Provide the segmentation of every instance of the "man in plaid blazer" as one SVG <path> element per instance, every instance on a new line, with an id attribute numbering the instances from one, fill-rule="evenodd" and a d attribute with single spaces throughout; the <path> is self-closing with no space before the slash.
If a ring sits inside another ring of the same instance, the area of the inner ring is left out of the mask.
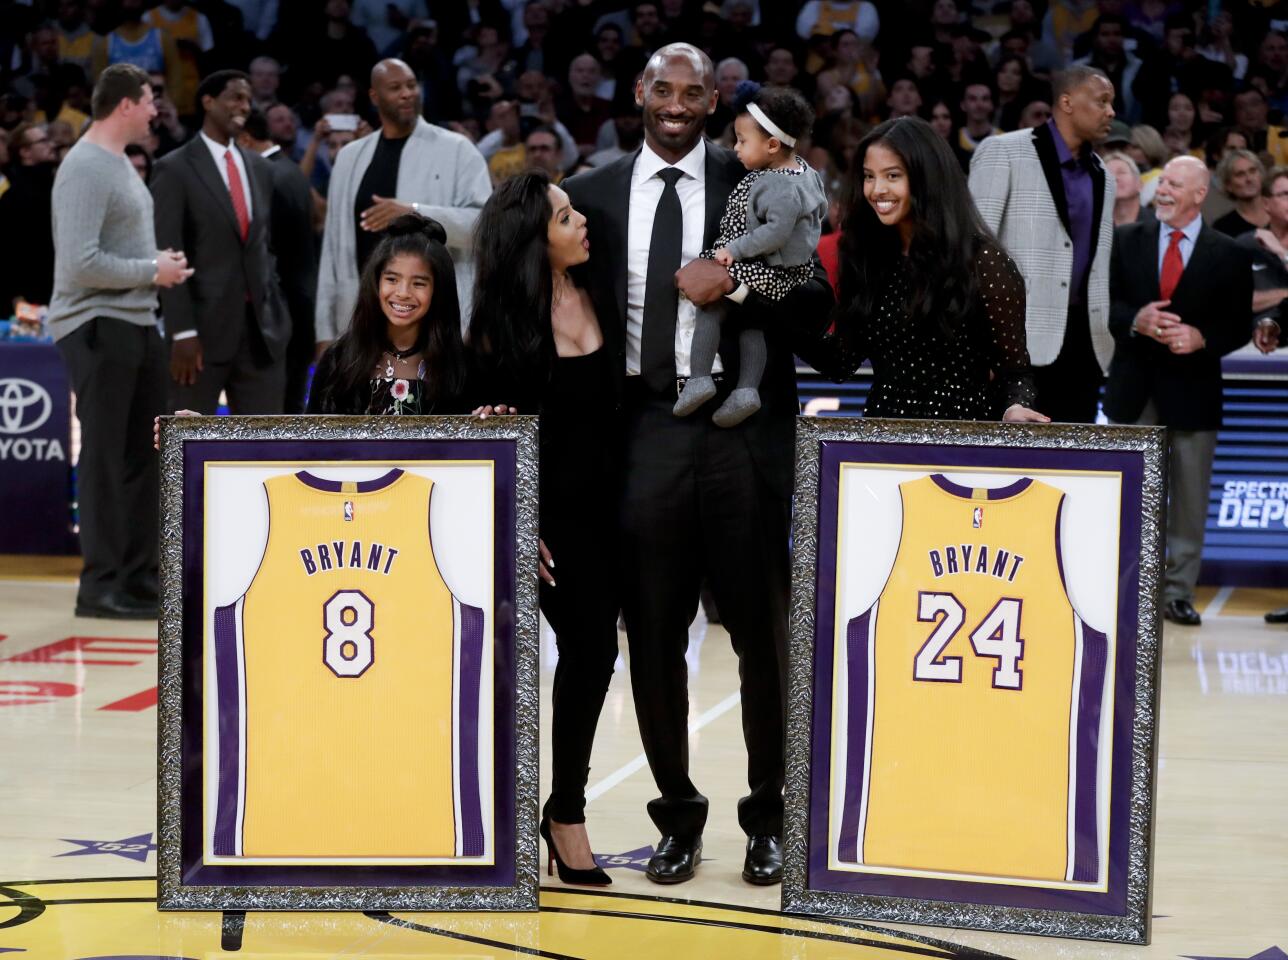
<path id="1" fill-rule="evenodd" d="M 1035 407 L 1056 421 L 1090 423 L 1096 419 L 1100 387 L 1115 347 L 1109 328 L 1109 268 L 1113 234 L 1114 181 L 1092 149 L 1092 144 L 1107 135 L 1113 116 L 1114 86 L 1100 70 L 1085 65 L 1072 67 L 1055 78 L 1053 116 L 1045 125 L 986 138 L 973 153 L 968 183 L 982 218 L 996 234 L 1023 274 L 1027 292 L 1027 340 L 1037 391 Z"/>

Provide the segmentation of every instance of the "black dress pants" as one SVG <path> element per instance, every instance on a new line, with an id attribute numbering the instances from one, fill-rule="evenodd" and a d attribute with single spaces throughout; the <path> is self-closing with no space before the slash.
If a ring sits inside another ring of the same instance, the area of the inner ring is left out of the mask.
<path id="1" fill-rule="evenodd" d="M 243 319 L 241 340 L 236 354 L 229 360 L 216 363 L 203 356 L 203 368 L 193 385 L 181 385 L 171 381 L 171 403 L 175 409 L 191 409 L 206 415 L 215 415 L 220 394 L 226 392 L 231 414 L 237 415 L 266 415 L 281 414 L 284 409 L 287 373 L 285 355 L 273 360 L 264 344 L 249 303 Z"/>
<path id="2" fill-rule="evenodd" d="M 660 832 L 688 840 L 702 834 L 709 804 L 690 778 L 688 750 L 688 692 L 685 653 L 704 578 L 709 584 L 738 658 L 743 730 L 748 756 L 749 793 L 738 804 L 739 824 L 748 835 L 782 835 L 784 766 L 784 684 L 786 673 L 790 501 L 772 492 L 752 460 L 747 423 L 727 429 L 714 425 L 709 418 L 727 394 L 727 387 L 696 413 L 682 418 L 672 415 L 675 393 L 654 394 L 636 377 L 628 381 L 624 499 L 622 507 L 623 608 L 630 650 L 632 686 L 642 741 L 660 796 L 648 803 L 648 812 Z"/>
<path id="3" fill-rule="evenodd" d="M 158 462 L 153 446 L 153 419 L 164 410 L 166 383 L 165 348 L 156 325 L 142 326 L 112 318 L 98 316 L 58 341 L 76 399 L 76 411 L 81 427 L 81 446 L 77 469 L 81 548 L 84 564 L 80 580 L 79 602 L 92 605 L 113 592 L 145 597 L 156 589 L 158 550 Z"/>
<path id="4" fill-rule="evenodd" d="M 1101 386 L 1104 378 L 1091 343 L 1087 310 L 1085 306 L 1071 305 L 1068 311 L 1063 344 L 1055 361 L 1045 366 L 1034 366 L 1032 370 L 1036 392 L 1035 409 L 1051 417 L 1053 422 L 1090 424 L 1095 422 L 1099 407 Z"/>
<path id="5" fill-rule="evenodd" d="M 541 497 L 541 535 L 555 563 L 553 587 L 543 581 L 539 587 L 541 608 L 555 633 L 558 659 L 553 678 L 551 746 L 552 770 L 551 792 L 543 812 L 558 823 L 584 823 L 585 793 L 594 736 L 618 655 L 618 580 L 612 534 L 613 521 L 611 487 L 601 492 L 610 495 L 600 510 L 593 494 L 574 506 L 565 489 Z"/>

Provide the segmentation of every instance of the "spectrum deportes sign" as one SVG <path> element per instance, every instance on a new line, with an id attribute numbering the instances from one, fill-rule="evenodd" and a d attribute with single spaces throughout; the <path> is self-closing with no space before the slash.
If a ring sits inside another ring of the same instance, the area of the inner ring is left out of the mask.
<path id="1" fill-rule="evenodd" d="M 1268 529 L 1288 529 L 1288 480 L 1268 480 L 1239 479 L 1226 481 L 1223 485 L 1216 523 L 1219 528 Z"/>

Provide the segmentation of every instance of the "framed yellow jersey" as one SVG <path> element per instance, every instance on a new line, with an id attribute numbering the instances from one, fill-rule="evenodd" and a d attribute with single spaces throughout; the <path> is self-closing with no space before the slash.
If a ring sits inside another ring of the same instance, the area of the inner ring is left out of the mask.
<path id="1" fill-rule="evenodd" d="M 903 524 L 896 555 L 879 600 L 845 625 L 844 650 L 848 737 L 832 776 L 845 779 L 835 858 L 841 862 L 994 877 L 1095 883 L 1100 877 L 1096 808 L 1101 709 L 1105 694 L 1107 637 L 1088 626 L 1069 601 L 1063 574 L 1060 529 L 1065 493 L 1027 476 L 1000 488 L 967 488 L 934 474 L 899 484 Z"/>
<path id="2" fill-rule="evenodd" d="M 436 564 L 429 521 L 433 481 L 397 468 L 365 482 L 328 480 L 300 470 L 264 482 L 268 511 L 267 538 L 261 562 L 244 596 L 215 610 L 213 619 L 218 735 L 218 798 L 208 863 L 227 858 L 327 858 L 337 861 L 390 858 L 430 861 L 483 856 L 485 826 L 480 802 L 478 736 L 484 612 L 453 597 Z"/>
<path id="3" fill-rule="evenodd" d="M 537 906 L 537 616 L 536 575 L 537 539 L 536 423 L 528 416 L 481 422 L 469 417 L 185 417 L 164 420 L 161 430 L 164 534 L 159 688 L 158 906 L 166 910 L 535 910 Z"/>
<path id="4" fill-rule="evenodd" d="M 807 418 L 798 421 L 783 903 L 792 912 L 1141 943 L 1148 940 L 1156 725 L 1164 463 L 1162 434 L 1151 428 Z"/>

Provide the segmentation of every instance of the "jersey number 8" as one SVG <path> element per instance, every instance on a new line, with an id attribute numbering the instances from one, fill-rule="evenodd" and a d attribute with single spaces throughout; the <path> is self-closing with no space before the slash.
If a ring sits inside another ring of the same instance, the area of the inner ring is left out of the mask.
<path id="1" fill-rule="evenodd" d="M 324 662 L 338 678 L 355 678 L 360 676 L 374 663 L 374 642 L 371 634 L 374 624 L 374 603 L 359 590 L 342 590 L 335 593 L 324 605 L 324 623 L 327 632 L 324 641 Z"/>

